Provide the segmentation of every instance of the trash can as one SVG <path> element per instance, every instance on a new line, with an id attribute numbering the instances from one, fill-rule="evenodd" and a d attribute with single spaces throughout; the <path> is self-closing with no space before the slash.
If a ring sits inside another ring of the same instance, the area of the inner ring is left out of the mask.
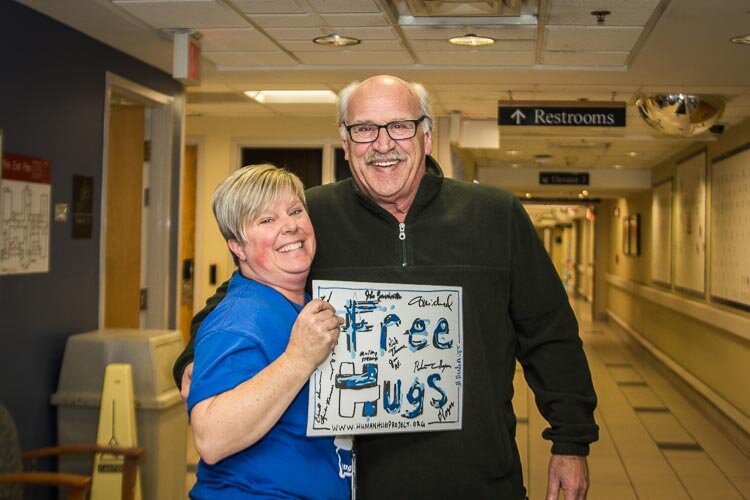
<path id="1" fill-rule="evenodd" d="M 113 363 L 126 363 L 132 366 L 138 446 L 145 448 L 145 457 L 140 467 L 143 500 L 170 500 L 186 498 L 185 487 L 187 435 L 187 415 L 172 377 L 172 365 L 183 347 L 181 332 L 174 330 L 129 329 L 105 329 L 71 335 L 66 344 L 57 392 L 51 396 L 51 403 L 57 407 L 58 440 L 60 445 L 79 443 L 92 443 L 96 442 L 102 388 L 106 365 Z M 94 460 L 89 457 L 60 457 L 59 468 L 61 472 L 92 474 Z"/>

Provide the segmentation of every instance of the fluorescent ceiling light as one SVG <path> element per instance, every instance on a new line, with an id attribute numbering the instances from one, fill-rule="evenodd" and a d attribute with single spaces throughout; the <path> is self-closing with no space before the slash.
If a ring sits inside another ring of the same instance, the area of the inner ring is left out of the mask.
<path id="1" fill-rule="evenodd" d="M 329 90 L 265 90 L 261 91 L 245 91 L 244 94 L 260 103 L 269 104 L 300 103 L 335 103 L 337 97 L 335 93 Z"/>
<path id="2" fill-rule="evenodd" d="M 745 35 L 735 36 L 731 38 L 730 37 L 730 42 L 734 44 L 743 45 L 750 45 L 750 33 L 749 35 Z"/>

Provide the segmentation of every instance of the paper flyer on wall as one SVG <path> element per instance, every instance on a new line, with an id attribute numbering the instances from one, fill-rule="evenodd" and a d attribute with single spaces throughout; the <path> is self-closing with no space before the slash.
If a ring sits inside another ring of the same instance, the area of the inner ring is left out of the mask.
<path id="1" fill-rule="evenodd" d="M 463 319 L 461 287 L 326 281 L 316 279 L 313 283 L 313 297 L 326 299 L 345 320 L 341 328 L 339 339 L 332 353 L 310 377 L 307 434 L 311 436 L 349 434 L 387 433 L 460 429 L 462 421 L 463 369 Z"/>

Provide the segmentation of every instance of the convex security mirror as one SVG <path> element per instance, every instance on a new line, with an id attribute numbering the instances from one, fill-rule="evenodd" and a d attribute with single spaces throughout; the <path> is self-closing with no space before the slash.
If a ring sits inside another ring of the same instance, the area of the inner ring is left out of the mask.
<path id="1" fill-rule="evenodd" d="M 692 95 L 679 93 L 671 94 L 658 94 L 642 96 L 636 101 L 636 105 L 644 121 L 655 129 L 668 135 L 691 136 L 699 134 L 710 128 L 720 117 L 725 107 L 725 102 L 722 97 L 709 95 Z"/>

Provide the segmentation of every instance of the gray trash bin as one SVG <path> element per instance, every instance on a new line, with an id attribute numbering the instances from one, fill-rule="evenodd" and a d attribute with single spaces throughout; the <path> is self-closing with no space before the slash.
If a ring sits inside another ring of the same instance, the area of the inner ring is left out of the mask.
<path id="1" fill-rule="evenodd" d="M 72 335 L 67 339 L 57 392 L 51 396 L 51 403 L 57 407 L 58 440 L 61 445 L 77 443 L 95 443 L 97 435 L 99 412 L 105 369 L 110 363 L 126 363 L 132 366 L 138 446 L 145 448 L 145 458 L 140 467 L 143 500 L 170 500 L 187 498 L 185 493 L 187 417 L 179 392 L 172 378 L 172 364 L 183 348 L 181 332 L 174 330 L 106 329 Z M 63 472 L 92 474 L 93 460 L 88 457 L 66 457 L 59 460 L 59 469 Z"/>

